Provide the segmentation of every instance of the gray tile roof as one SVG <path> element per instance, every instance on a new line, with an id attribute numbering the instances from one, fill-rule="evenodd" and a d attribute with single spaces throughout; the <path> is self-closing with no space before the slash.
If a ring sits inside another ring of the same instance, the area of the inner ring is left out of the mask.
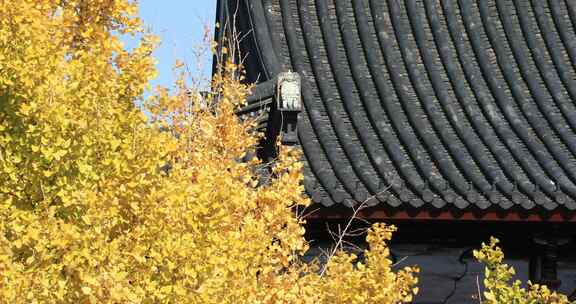
<path id="1" fill-rule="evenodd" d="M 298 72 L 302 78 L 303 111 L 298 122 L 298 134 L 306 161 L 305 186 L 313 200 L 326 206 L 337 204 L 353 205 L 368 200 L 368 204 L 386 204 L 392 207 L 471 208 L 576 209 L 576 1 L 504 0 L 240 0 L 239 19 L 247 20 L 245 30 L 252 30 L 253 55 L 264 80 L 271 79 L 280 72 L 290 70 Z"/>

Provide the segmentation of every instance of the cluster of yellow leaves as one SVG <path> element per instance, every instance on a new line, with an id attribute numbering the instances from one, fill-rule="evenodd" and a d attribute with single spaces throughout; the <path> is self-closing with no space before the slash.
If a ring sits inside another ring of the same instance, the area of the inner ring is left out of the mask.
<path id="1" fill-rule="evenodd" d="M 521 282 L 517 280 L 510 282 L 515 274 L 515 272 L 513 268 L 503 263 L 504 255 L 501 249 L 497 246 L 498 240 L 492 237 L 489 244 L 482 244 L 482 249 L 474 251 L 474 256 L 481 262 L 486 264 L 484 283 L 486 290 L 483 294 L 485 299 L 483 303 L 492 304 L 508 303 L 513 304 L 524 304 L 528 303 L 533 304 L 568 304 L 570 302 L 566 296 L 552 291 L 545 286 L 536 284 L 529 282 L 527 289 L 521 287 Z"/>
<path id="2" fill-rule="evenodd" d="M 365 262 L 356 262 L 354 256 L 342 253 L 328 261 L 326 272 L 320 272 L 319 266 L 300 263 L 300 256 L 309 248 L 303 237 L 303 221 L 294 215 L 294 206 L 309 204 L 302 195 L 300 155 L 295 151 L 283 150 L 271 169 L 273 178 L 260 186 L 253 170 L 258 161 L 239 162 L 248 149 L 257 145 L 257 138 L 248 132 L 253 122 L 238 120 L 233 112 L 245 98 L 248 88 L 237 81 L 238 70 L 232 63 L 225 66 L 226 72 L 214 79 L 211 105 L 187 93 L 183 83 L 179 81 L 180 92 L 171 96 L 165 89 L 142 104 L 144 109 L 136 107 L 155 72 L 152 53 L 156 40 L 141 31 L 136 4 L 128 0 L 25 0 L 21 1 L 0 1 L 0 303 L 397 303 L 410 301 L 415 291 L 415 269 L 409 268 L 393 273 L 386 244 L 393 229 L 379 224 L 370 230 L 368 240 L 371 246 Z M 143 34 L 140 45 L 129 52 L 123 47 L 117 35 Z"/>

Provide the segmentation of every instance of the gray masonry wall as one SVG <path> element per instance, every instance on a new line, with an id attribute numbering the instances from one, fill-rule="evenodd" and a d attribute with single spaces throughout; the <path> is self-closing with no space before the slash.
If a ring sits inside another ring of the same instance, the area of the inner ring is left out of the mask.
<path id="1" fill-rule="evenodd" d="M 396 268 L 412 265 L 418 265 L 421 271 L 419 275 L 419 293 L 414 302 L 416 304 L 425 304 L 447 303 L 451 304 L 462 303 L 479 303 L 478 294 L 483 292 L 483 265 L 475 261 L 471 255 L 470 248 L 459 248 L 439 247 L 433 244 L 412 244 L 408 245 L 396 244 L 391 246 L 391 251 L 396 262 Z M 559 291 L 565 294 L 569 294 L 576 290 L 576 255 L 571 258 L 569 254 L 562 257 L 558 264 L 559 277 L 562 282 Z M 517 273 L 516 278 L 525 283 L 528 279 L 528 260 L 519 258 L 508 258 L 505 263 L 514 267 Z M 305 258 L 322 257 L 324 252 L 330 247 L 330 243 L 312 243 L 312 247 Z M 470 253 L 461 258 L 464 252 Z"/>

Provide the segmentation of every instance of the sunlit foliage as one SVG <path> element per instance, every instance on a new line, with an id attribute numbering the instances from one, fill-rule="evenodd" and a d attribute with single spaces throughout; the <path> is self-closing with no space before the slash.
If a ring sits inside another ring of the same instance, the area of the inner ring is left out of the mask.
<path id="1" fill-rule="evenodd" d="M 518 280 L 511 281 L 516 273 L 513 268 L 503 263 L 504 255 L 501 249 L 497 246 L 498 240 L 492 237 L 489 244 L 482 244 L 482 249 L 474 251 L 474 256 L 481 262 L 485 264 L 485 274 L 484 285 L 487 290 L 482 293 L 485 299 L 483 303 L 490 304 L 510 303 L 511 304 L 565 304 L 570 303 L 566 296 L 552 291 L 545 286 L 529 283 L 526 289 L 521 287 L 522 283 Z"/>
<path id="2" fill-rule="evenodd" d="M 416 290 L 415 268 L 392 272 L 386 244 L 394 228 L 382 225 L 373 226 L 368 234 L 369 250 L 363 263 L 342 252 L 329 259 L 325 273 L 317 264 L 300 263 L 300 256 L 309 248 L 303 237 L 303 220 L 294 215 L 294 206 L 309 204 L 302 195 L 300 154 L 282 148 L 279 158 L 271 167 L 271 180 L 261 185 L 253 170 L 257 160 L 241 162 L 242 156 L 257 144 L 257 138 L 249 132 L 252 122 L 238 120 L 234 113 L 249 89 L 238 82 L 238 68 L 232 64 L 225 65 L 226 72 L 214 79 L 212 95 L 203 100 L 179 81 L 175 95 L 161 88 L 154 97 L 143 100 L 143 93 L 156 72 L 151 54 L 157 40 L 142 31 L 136 4 L 126 0 L 25 0 L 0 2 L 0 303 L 397 303 L 410 301 Z M 124 47 L 118 36 L 142 34 L 140 45 L 130 51 Z"/>

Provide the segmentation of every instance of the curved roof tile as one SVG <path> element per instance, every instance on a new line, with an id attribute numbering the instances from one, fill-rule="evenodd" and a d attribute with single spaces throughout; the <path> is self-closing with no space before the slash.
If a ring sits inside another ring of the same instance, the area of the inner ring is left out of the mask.
<path id="1" fill-rule="evenodd" d="M 505 0 L 468 1 L 458 0 L 358 0 L 243 0 L 240 18 L 249 18 L 261 70 L 269 80 L 283 70 L 297 71 L 302 77 L 303 112 L 298 123 L 298 134 L 305 156 L 305 187 L 313 200 L 326 206 L 337 204 L 353 205 L 371 198 L 370 204 L 381 202 L 394 207 L 403 205 L 466 208 L 470 206 L 507 209 L 517 206 L 527 209 L 535 207 L 576 209 L 576 5 L 571 1 Z"/>

